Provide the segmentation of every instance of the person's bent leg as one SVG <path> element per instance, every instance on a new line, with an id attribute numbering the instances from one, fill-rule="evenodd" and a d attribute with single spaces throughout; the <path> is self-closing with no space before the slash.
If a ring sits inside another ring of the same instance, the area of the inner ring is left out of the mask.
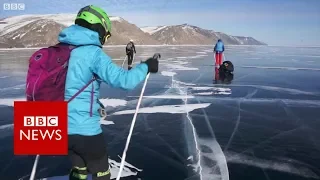
<path id="1" fill-rule="evenodd" d="M 88 163 L 89 171 L 90 171 L 92 175 L 92 179 L 95 180 L 110 180 L 111 176 L 110 169 L 109 165 L 108 160 L 107 154 L 105 154 L 105 156 L 99 159 L 93 160 L 95 161 L 90 161 L 89 165 Z"/>
<path id="2" fill-rule="evenodd" d="M 82 155 L 86 163 L 87 169 L 90 174 L 92 174 L 92 179 L 95 180 L 110 180 L 111 176 L 109 165 L 107 152 L 106 147 L 106 142 L 105 142 L 103 134 L 102 133 L 97 135 L 91 136 L 86 136 L 83 140 L 85 143 L 82 149 L 83 154 Z"/>
<path id="3" fill-rule="evenodd" d="M 219 80 L 219 71 L 218 67 L 215 67 L 215 79 L 216 81 Z"/>
<path id="4" fill-rule="evenodd" d="M 221 53 L 217 52 L 216 57 L 216 62 L 217 66 L 220 66 L 220 54 Z"/>
<path id="5" fill-rule="evenodd" d="M 129 54 L 128 65 L 128 69 L 129 71 L 132 67 L 133 56 L 133 52 L 131 52 Z"/>
<path id="6" fill-rule="evenodd" d="M 223 52 L 219 53 L 219 57 L 220 55 L 219 60 L 219 66 L 222 65 L 222 60 L 223 62 L 222 58 L 223 60 L 223 53 L 221 53 Z"/>
<path id="7" fill-rule="evenodd" d="M 130 54 L 128 52 L 127 57 L 126 61 L 127 60 L 128 67 L 129 65 Z"/>
<path id="8" fill-rule="evenodd" d="M 68 144 L 69 146 L 68 155 L 70 159 L 72 164 L 72 168 L 69 175 L 69 180 L 86 180 L 87 178 L 87 170 L 85 162 L 81 156 L 75 151 L 78 150 L 74 148 L 79 142 L 79 136 L 75 135 L 69 135 L 68 140 L 69 138 Z"/>
<path id="9" fill-rule="evenodd" d="M 215 57 L 215 66 L 218 66 L 219 64 L 219 54 L 220 53 L 216 52 Z"/>

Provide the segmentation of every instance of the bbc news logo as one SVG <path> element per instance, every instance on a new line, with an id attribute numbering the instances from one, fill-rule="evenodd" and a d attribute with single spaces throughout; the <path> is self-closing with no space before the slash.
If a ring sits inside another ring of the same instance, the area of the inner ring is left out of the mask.
<path id="1" fill-rule="evenodd" d="M 3 10 L 25 10 L 25 4 L 23 3 L 4 3 L 3 6 Z"/>
<path id="2" fill-rule="evenodd" d="M 37 154 L 42 155 L 67 155 L 68 149 L 67 122 L 67 102 L 34 102 L 18 101 L 14 103 L 14 155 L 35 155 Z"/>
<path id="3" fill-rule="evenodd" d="M 21 141 L 26 139 L 30 141 L 30 140 L 35 141 L 40 140 L 38 139 L 44 140 L 48 139 L 51 140 L 55 139 L 56 140 L 61 140 L 62 138 L 60 129 L 56 130 L 54 129 L 50 131 L 49 129 L 44 129 L 46 130 L 40 129 L 29 129 L 25 130 L 21 129 L 19 135 L 19 140 Z M 24 116 L 24 127 L 44 127 L 48 126 L 48 127 L 52 126 L 53 127 L 58 127 L 58 116 Z"/>

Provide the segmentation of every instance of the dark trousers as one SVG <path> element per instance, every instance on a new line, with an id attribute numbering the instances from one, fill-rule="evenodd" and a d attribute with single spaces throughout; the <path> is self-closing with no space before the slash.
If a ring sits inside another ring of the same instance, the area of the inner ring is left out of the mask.
<path id="1" fill-rule="evenodd" d="M 129 71 L 132 67 L 133 55 L 133 51 L 129 51 L 127 55 L 128 57 L 128 69 Z"/>
<path id="2" fill-rule="evenodd" d="M 87 174 L 90 173 L 92 174 L 92 180 L 110 180 L 111 175 L 109 166 L 108 157 L 106 149 L 106 143 L 104 140 L 103 133 L 96 135 L 92 136 L 72 135 L 68 135 L 68 155 L 71 160 L 72 164 L 72 169 L 69 176 L 69 180 L 83 180 L 87 179 Z"/>

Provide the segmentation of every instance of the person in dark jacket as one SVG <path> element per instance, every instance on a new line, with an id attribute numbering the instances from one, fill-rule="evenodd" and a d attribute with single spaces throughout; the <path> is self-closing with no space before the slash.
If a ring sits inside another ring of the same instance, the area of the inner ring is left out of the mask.
<path id="1" fill-rule="evenodd" d="M 219 39 L 214 48 L 215 56 L 215 64 L 216 66 L 220 66 L 222 63 L 222 57 L 224 50 L 224 44 L 221 39 Z"/>
<path id="2" fill-rule="evenodd" d="M 233 80 L 234 75 L 233 71 L 234 73 L 234 66 L 232 62 L 230 61 L 224 61 L 219 68 L 215 73 L 216 73 L 215 78 L 216 82 L 227 83 L 231 83 L 232 79 Z"/>
<path id="3" fill-rule="evenodd" d="M 128 70 L 130 70 L 132 68 L 132 64 L 134 52 L 136 55 L 136 50 L 134 45 L 133 40 L 129 40 L 131 41 L 127 44 L 126 49 L 126 53 L 128 61 Z"/>

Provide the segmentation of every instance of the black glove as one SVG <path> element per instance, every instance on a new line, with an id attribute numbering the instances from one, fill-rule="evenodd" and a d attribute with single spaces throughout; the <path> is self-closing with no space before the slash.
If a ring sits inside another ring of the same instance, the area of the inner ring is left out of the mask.
<path id="1" fill-rule="evenodd" d="M 145 62 L 148 66 L 148 74 L 149 72 L 152 73 L 157 73 L 158 71 L 159 62 L 158 59 L 162 57 L 161 56 L 159 53 L 155 53 L 157 54 L 154 54 L 154 56 L 146 60 Z"/>
<path id="2" fill-rule="evenodd" d="M 160 59 L 161 57 L 160 53 L 155 53 L 153 57 L 155 59 Z"/>

